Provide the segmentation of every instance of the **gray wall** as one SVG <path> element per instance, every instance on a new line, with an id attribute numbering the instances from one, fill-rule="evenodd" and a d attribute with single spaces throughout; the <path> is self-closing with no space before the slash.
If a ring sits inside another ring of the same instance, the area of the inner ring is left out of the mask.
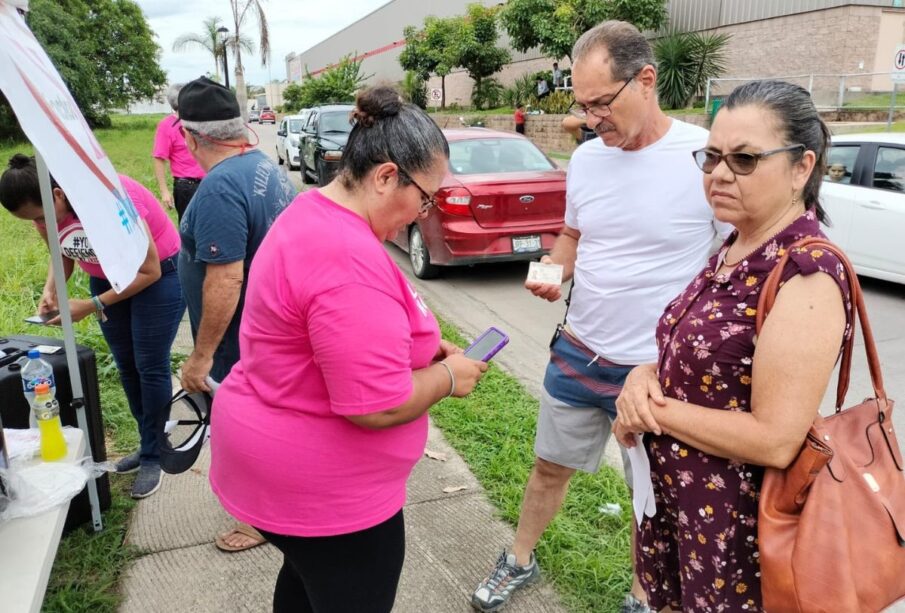
<path id="1" fill-rule="evenodd" d="M 301 52 L 286 57 L 287 78 L 291 83 L 304 77 L 305 67 L 312 72 L 329 66 L 348 54 L 360 55 L 404 39 L 403 29 L 410 24 L 420 28 L 426 16 L 446 17 L 464 14 L 468 5 L 478 1 L 486 6 L 498 5 L 501 0 L 392 0 L 329 38 Z M 399 65 L 398 58 L 403 46 L 362 59 L 362 73 L 373 76 L 372 81 L 381 80 L 397 81 L 403 78 L 404 72 Z M 520 53 L 512 51 L 513 62 L 540 57 L 539 52 Z M 501 33 L 499 44 L 505 47 L 509 38 Z"/>
<path id="2" fill-rule="evenodd" d="M 864 0 L 857 2 L 838 0 L 669 0 L 670 26 L 683 31 L 693 31 L 709 29 L 747 22 L 848 5 L 855 5 L 893 7 L 893 0 Z"/>

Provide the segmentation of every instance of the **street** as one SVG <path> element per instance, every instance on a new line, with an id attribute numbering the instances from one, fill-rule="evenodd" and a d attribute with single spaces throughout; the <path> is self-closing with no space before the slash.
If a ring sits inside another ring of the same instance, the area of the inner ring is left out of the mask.
<path id="1" fill-rule="evenodd" d="M 548 344 L 556 324 L 562 319 L 565 307 L 562 301 L 551 304 L 534 297 L 522 287 L 529 266 L 524 262 L 445 268 L 440 278 L 428 281 L 417 280 L 412 274 L 407 254 L 387 243 L 387 249 L 437 314 L 459 328 L 467 338 L 473 338 L 492 324 L 510 335 L 510 344 L 493 359 L 517 378 L 533 395 L 538 396 L 548 356 Z M 905 286 L 861 277 L 865 299 L 882 366 L 886 391 L 889 397 L 895 399 L 905 397 Z M 856 349 L 846 407 L 873 395 L 859 328 L 855 344 Z M 254 124 L 254 129 L 260 136 L 262 150 L 276 160 L 276 126 Z M 835 396 L 835 373 L 821 407 L 824 414 L 832 412 Z M 905 433 L 905 406 L 893 415 L 898 432 Z M 298 188 L 302 187 L 299 171 L 291 171 L 291 178 Z"/>

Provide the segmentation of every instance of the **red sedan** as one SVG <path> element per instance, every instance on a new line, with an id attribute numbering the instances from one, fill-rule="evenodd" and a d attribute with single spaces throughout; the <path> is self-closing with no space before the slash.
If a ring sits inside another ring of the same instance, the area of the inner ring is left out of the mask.
<path id="1" fill-rule="evenodd" d="M 260 112 L 259 119 L 259 123 L 263 124 L 268 122 L 274 124 L 276 123 L 275 113 L 269 108 L 265 108 Z"/>
<path id="2" fill-rule="evenodd" d="M 425 219 L 419 219 L 392 241 L 408 253 L 414 274 L 421 279 L 436 277 L 443 266 L 535 259 L 549 252 L 563 224 L 565 208 L 565 173 L 529 140 L 521 135 L 478 128 L 443 130 L 450 147 L 449 171 L 436 195 L 437 203 Z"/>

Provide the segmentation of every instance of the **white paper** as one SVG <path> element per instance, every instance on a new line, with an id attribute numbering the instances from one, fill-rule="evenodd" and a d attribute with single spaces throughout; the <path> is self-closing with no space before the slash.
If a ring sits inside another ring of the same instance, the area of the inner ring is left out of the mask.
<path id="1" fill-rule="evenodd" d="M 633 510 L 639 528 L 644 517 L 653 517 L 656 513 L 655 497 L 650 474 L 650 462 L 643 443 L 643 434 L 635 434 L 636 446 L 627 449 L 632 471 L 633 495 Z"/>
<path id="2" fill-rule="evenodd" d="M 59 346 L 43 345 L 39 345 L 34 348 L 42 354 L 55 354 L 63 350 L 63 347 Z"/>
<path id="3" fill-rule="evenodd" d="M 529 263 L 529 268 L 527 280 L 540 283 L 547 284 L 561 285 L 563 276 L 563 266 L 558 264 L 549 264 L 533 261 Z"/>

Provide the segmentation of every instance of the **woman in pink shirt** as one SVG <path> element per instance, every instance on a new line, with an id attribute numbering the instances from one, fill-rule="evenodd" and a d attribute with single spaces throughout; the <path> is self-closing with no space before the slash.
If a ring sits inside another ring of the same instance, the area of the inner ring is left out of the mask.
<path id="1" fill-rule="evenodd" d="M 436 319 L 384 248 L 383 243 L 430 210 L 448 168 L 448 146 L 438 126 L 418 108 L 402 101 L 395 89 L 380 87 L 360 93 L 353 116 L 354 125 L 335 180 L 323 188 L 302 193 L 277 219 L 259 249 L 251 269 L 240 333 L 240 358 L 216 394 L 212 427 L 211 486 L 230 515 L 254 526 L 285 555 L 274 593 L 274 611 L 382 613 L 392 609 L 406 547 L 402 513 L 406 480 L 423 452 L 427 434 L 427 410 L 442 398 L 469 394 L 486 369 L 486 364 L 466 358 L 457 347 L 441 339 Z"/>
<path id="2" fill-rule="evenodd" d="M 174 112 L 161 120 L 156 130 L 152 154 L 154 161 L 155 175 L 160 191 L 162 203 L 168 208 L 173 208 L 174 203 L 180 222 L 188 205 L 206 173 L 187 149 L 181 130 L 181 124 L 178 114 L 178 95 L 183 84 L 175 84 L 170 86 L 167 92 L 167 100 Z M 171 193 L 167 186 L 166 175 L 166 163 L 169 162 L 170 172 L 173 178 L 173 189 Z"/>
<path id="3" fill-rule="evenodd" d="M 131 178 L 120 175 L 122 185 L 143 221 L 147 235 L 151 238 L 146 256 L 133 282 L 120 293 L 114 291 L 107 280 L 82 225 L 61 188 L 51 180 L 66 278 L 71 276 L 76 262 L 90 277 L 89 284 L 92 295 L 89 299 L 70 298 L 69 307 L 74 322 L 95 313 L 118 368 L 125 393 L 140 433 L 140 449 L 117 462 L 116 471 L 123 473 L 139 471 L 131 491 L 134 498 L 148 497 L 159 488 L 161 473 L 155 427 L 160 413 L 168 404 L 172 393 L 170 373 L 170 351 L 184 308 L 176 265 L 180 244 L 178 232 L 152 193 Z M 46 242 L 47 238 L 35 159 L 18 153 L 10 160 L 7 169 L 0 178 L 0 203 L 16 217 L 33 222 Z M 38 308 L 39 313 L 45 315 L 59 310 L 53 272 L 50 268 Z M 48 323 L 58 325 L 60 320 L 57 315 Z"/>

